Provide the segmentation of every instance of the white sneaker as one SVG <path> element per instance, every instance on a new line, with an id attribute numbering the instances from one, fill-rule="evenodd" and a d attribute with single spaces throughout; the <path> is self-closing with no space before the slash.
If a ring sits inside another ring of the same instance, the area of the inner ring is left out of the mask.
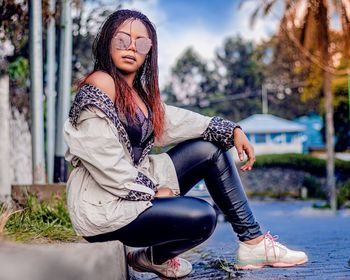
<path id="1" fill-rule="evenodd" d="M 278 267 L 290 267 L 306 263 L 308 261 L 308 257 L 304 252 L 291 250 L 285 246 L 275 241 L 279 238 L 276 236 L 272 236 L 268 231 L 264 236 L 264 238 L 259 244 L 255 245 L 250 245 L 243 242 L 239 242 L 239 244 L 235 266 L 236 269 L 252 269 L 261 268 L 265 266 Z"/>
<path id="2" fill-rule="evenodd" d="M 154 264 L 149 260 L 146 253 L 146 249 L 140 249 L 128 253 L 127 260 L 128 258 L 128 263 L 135 271 L 142 272 L 151 272 L 157 274 L 157 275 L 166 279 L 177 279 L 188 275 L 192 271 L 192 267 L 191 263 L 184 259 L 177 257 L 167 261 L 160 265 Z"/>

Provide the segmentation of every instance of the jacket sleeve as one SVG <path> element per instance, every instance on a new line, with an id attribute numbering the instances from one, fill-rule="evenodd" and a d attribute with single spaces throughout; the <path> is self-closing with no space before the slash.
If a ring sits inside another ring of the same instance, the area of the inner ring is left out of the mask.
<path id="1" fill-rule="evenodd" d="M 163 146 L 178 144 L 183 141 L 196 138 L 201 138 L 208 141 L 216 143 L 226 150 L 231 149 L 234 145 L 233 130 L 239 126 L 233 122 L 224 119 L 220 117 L 209 117 L 184 109 L 164 104 L 165 120 L 165 127 L 164 132 L 160 141 L 156 142 L 156 145 Z"/>
<path id="2" fill-rule="evenodd" d="M 67 119 L 64 128 L 64 132 L 65 140 L 68 146 L 68 150 L 66 154 L 66 158 L 69 162 L 73 158 L 77 157 L 88 171 L 96 182 L 104 189 L 113 194 L 124 199 L 131 200 L 151 200 L 155 193 L 156 187 L 153 181 L 134 167 L 131 163 L 131 159 L 128 158 L 121 143 L 108 122 L 106 118 L 94 117 L 86 119 L 78 124 L 75 129 Z"/>

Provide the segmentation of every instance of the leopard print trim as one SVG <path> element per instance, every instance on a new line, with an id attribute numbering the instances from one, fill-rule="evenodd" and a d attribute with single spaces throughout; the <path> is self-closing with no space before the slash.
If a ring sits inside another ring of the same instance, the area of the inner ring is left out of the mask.
<path id="1" fill-rule="evenodd" d="M 139 172 L 134 182 L 135 183 L 143 185 L 151 189 L 155 192 L 157 191 L 157 189 L 153 182 L 145 175 L 143 173 Z M 125 199 L 130 200 L 147 200 L 147 201 L 152 199 L 152 195 L 151 195 L 147 193 L 131 190 L 125 198 Z"/>
<path id="2" fill-rule="evenodd" d="M 153 190 L 154 191 L 158 190 L 157 189 L 153 182 L 145 175 L 143 173 L 139 172 L 138 172 L 138 174 L 134 182 L 138 184 L 144 185 L 145 186 Z"/>
<path id="3" fill-rule="evenodd" d="M 149 141 L 144 149 L 140 158 L 138 162 L 137 163 L 138 166 L 149 153 L 154 145 L 154 137 L 152 137 L 150 141 Z"/>
<path id="4" fill-rule="evenodd" d="M 211 142 L 215 142 L 219 144 L 226 150 L 227 150 L 233 147 L 234 145 L 233 133 L 233 129 L 239 127 L 238 125 L 230 121 L 224 119 L 220 117 L 213 117 L 210 121 L 208 126 L 206 130 L 202 133 L 203 139 Z"/>
<path id="5" fill-rule="evenodd" d="M 118 116 L 114 105 L 111 99 L 99 89 L 94 86 L 88 84 L 84 84 L 80 89 L 76 95 L 70 110 L 69 114 L 69 118 L 72 126 L 76 127 L 81 113 L 84 107 L 90 105 L 95 106 L 105 113 L 109 119 L 113 122 L 120 136 L 131 156 L 134 162 L 134 156 L 129 138 L 126 131 L 121 122 Z"/>
<path id="6" fill-rule="evenodd" d="M 139 200 L 146 201 L 150 201 L 152 199 L 152 195 L 149 194 L 136 191 L 130 191 L 126 197 L 125 198 L 126 200 L 141 201 Z"/>

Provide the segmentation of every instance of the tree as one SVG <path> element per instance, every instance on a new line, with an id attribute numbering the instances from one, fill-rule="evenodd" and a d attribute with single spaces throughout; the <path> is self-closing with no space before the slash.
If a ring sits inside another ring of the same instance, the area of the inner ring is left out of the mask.
<path id="1" fill-rule="evenodd" d="M 207 64 L 193 48 L 187 48 L 171 70 L 171 81 L 165 88 L 163 92 L 167 95 L 168 101 L 176 102 L 186 106 L 190 106 L 199 108 L 206 107 L 210 95 L 214 94 L 218 89 L 218 83 L 214 76 L 214 71 L 209 70 Z"/>
<path id="2" fill-rule="evenodd" d="M 172 70 L 171 82 L 161 91 L 166 95 L 168 102 L 172 102 L 181 106 L 191 106 L 193 110 L 197 110 L 206 115 L 220 115 L 232 120 L 239 120 L 252 114 L 260 112 L 261 100 L 260 89 L 261 82 L 263 78 L 262 67 L 262 54 L 258 48 L 251 42 L 245 41 L 240 37 L 230 37 L 225 40 L 222 47 L 218 49 L 212 61 L 204 61 L 192 48 L 188 48 L 178 60 Z"/>
<path id="3" fill-rule="evenodd" d="M 331 41 L 330 20 L 330 11 L 334 10 L 338 14 L 341 24 L 341 30 L 339 33 L 342 39 L 342 56 L 350 56 L 350 12 L 345 2 L 341 0 L 318 0 L 320 1 L 309 0 L 305 1 L 301 0 L 285 0 L 285 10 L 280 25 L 280 29 L 288 34 L 292 41 L 307 58 L 321 69 L 323 77 L 322 90 L 325 97 L 326 131 L 327 163 L 327 186 L 330 193 L 331 208 L 334 212 L 336 209 L 336 195 L 334 171 L 334 144 L 333 97 L 331 89 L 332 77 L 334 73 L 333 58 L 331 53 L 334 46 Z M 253 21 L 260 13 L 267 14 L 278 0 L 268 0 L 258 7 L 252 15 Z M 306 2 L 306 10 L 300 18 L 300 11 Z"/>
<path id="4" fill-rule="evenodd" d="M 222 47 L 217 50 L 215 63 L 216 63 L 220 75 L 219 79 L 220 83 L 220 87 L 223 93 L 225 104 L 218 104 L 218 111 L 222 113 L 225 116 L 237 121 L 250 115 L 261 112 L 261 97 L 260 99 L 261 86 L 263 79 L 262 57 L 263 53 L 250 41 L 246 41 L 239 36 L 237 37 L 230 37 L 225 40 Z M 243 95 L 244 98 L 237 98 Z"/>
<path id="5" fill-rule="evenodd" d="M 305 81 L 308 76 L 308 69 L 302 65 L 304 58 L 295 45 L 291 41 L 286 34 L 282 33 L 275 35 L 265 42 L 263 42 L 257 47 L 261 48 L 264 55 L 262 59 L 263 63 L 264 85 L 267 89 L 268 107 L 268 113 L 276 115 L 288 119 L 293 119 L 311 112 L 319 112 L 319 101 L 315 98 L 303 98 Z M 295 106 L 290 106 L 290 104 L 295 104 Z"/>

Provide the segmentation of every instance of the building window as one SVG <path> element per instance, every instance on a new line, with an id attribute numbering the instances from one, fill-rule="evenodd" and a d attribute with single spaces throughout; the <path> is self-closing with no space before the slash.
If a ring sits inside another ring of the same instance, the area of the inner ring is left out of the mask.
<path id="1" fill-rule="evenodd" d="M 266 134 L 255 134 L 255 143 L 266 143 Z"/>
<path id="2" fill-rule="evenodd" d="M 270 134 L 271 142 L 274 143 L 281 143 L 283 142 L 282 133 L 272 133 Z"/>
<path id="3" fill-rule="evenodd" d="M 287 143 L 291 143 L 294 142 L 294 139 L 297 135 L 298 134 L 293 132 L 290 132 L 286 133 L 286 141 Z"/>

